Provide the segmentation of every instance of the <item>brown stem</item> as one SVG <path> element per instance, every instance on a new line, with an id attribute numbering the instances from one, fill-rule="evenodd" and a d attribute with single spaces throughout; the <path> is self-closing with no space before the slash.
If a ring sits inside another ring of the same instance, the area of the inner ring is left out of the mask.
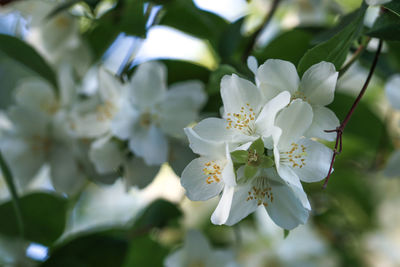
<path id="1" fill-rule="evenodd" d="M 341 153 L 342 149 L 342 138 L 343 132 L 346 126 L 355 110 L 363 96 L 368 86 L 373 74 L 377 64 L 382 47 L 383 42 L 384 41 L 380 40 L 375 56 L 368 75 L 366 80 L 358 96 L 347 114 L 345 118 L 340 125 L 340 126 L 333 130 L 325 130 L 325 132 L 336 132 L 337 136 L 334 150 L 329 170 L 323 186 L 323 188 L 326 188 L 328 182 L 332 171 L 334 162 L 337 155 Z"/>
<path id="2" fill-rule="evenodd" d="M 260 26 L 251 36 L 248 44 L 242 56 L 242 62 L 246 62 L 247 58 L 249 57 L 258 37 L 260 34 L 267 26 L 271 20 L 276 11 L 278 6 L 279 6 L 280 0 L 274 0 L 273 2 L 270 10 L 264 19 L 263 23 Z"/>

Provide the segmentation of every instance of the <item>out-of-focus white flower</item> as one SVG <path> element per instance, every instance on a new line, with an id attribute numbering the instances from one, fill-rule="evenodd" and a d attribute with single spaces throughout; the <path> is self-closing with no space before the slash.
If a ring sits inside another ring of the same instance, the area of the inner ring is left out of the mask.
<path id="1" fill-rule="evenodd" d="M 124 101 L 119 111 L 112 120 L 111 129 L 113 135 L 123 140 L 128 140 L 130 149 L 135 155 L 143 158 L 147 165 L 159 165 L 167 161 L 168 153 L 168 143 L 167 136 L 178 137 L 183 137 L 183 128 L 192 122 L 196 120 L 200 109 L 206 101 L 206 96 L 204 92 L 202 83 L 195 81 L 188 81 L 179 83 L 172 85 L 167 91 L 166 76 L 166 69 L 161 63 L 153 62 L 147 62 L 139 66 L 133 76 L 128 87 L 128 96 Z"/>
<path id="2" fill-rule="evenodd" d="M 368 5 L 380 5 L 391 2 L 393 0 L 365 0 Z"/>
<path id="3" fill-rule="evenodd" d="M 61 98 L 56 96 L 53 89 L 46 82 L 36 79 L 30 79 L 22 82 L 16 91 L 16 99 L 17 105 L 10 108 L 8 112 L 9 118 L 13 125 L 12 128 L 5 131 L 0 144 L 3 153 L 13 173 L 22 187 L 26 186 L 42 166 L 45 162 L 50 165 L 50 173 L 53 185 L 58 191 L 66 193 L 74 193 L 81 187 L 84 182 L 84 175 L 81 170 L 78 163 L 76 151 L 74 148 L 76 145 L 75 141 L 69 134 L 66 122 L 68 118 L 67 114 L 63 108 L 68 105 L 68 94 L 60 91 Z M 64 84 L 60 89 L 66 89 Z"/>
<path id="4" fill-rule="evenodd" d="M 225 267 L 233 267 L 238 266 L 235 260 L 234 253 L 229 250 L 218 250 L 211 247 L 207 239 L 199 232 L 194 230 L 190 230 L 186 235 L 183 248 L 182 248 L 167 256 L 167 257 L 164 261 L 164 266 L 169 267 L 178 267 L 195 266 L 214 267 L 218 266 Z"/>
<path id="5" fill-rule="evenodd" d="M 257 83 L 265 99 L 269 100 L 282 92 L 286 91 L 290 92 L 292 103 L 296 103 L 295 99 L 299 99 L 310 104 L 313 110 L 312 123 L 304 135 L 308 137 L 315 137 L 325 139 L 332 142 L 336 137 L 336 133 L 327 133 L 323 131 L 334 129 L 339 125 L 339 121 L 335 114 L 329 109 L 325 107 L 333 101 L 338 74 L 333 64 L 326 62 L 321 62 L 310 67 L 303 75 L 302 79 L 300 80 L 295 67 L 291 62 L 274 59 L 270 59 L 260 66 L 257 72 L 256 77 Z"/>
<path id="6" fill-rule="evenodd" d="M 389 102 L 392 106 L 394 108 L 398 110 L 400 110 L 400 74 L 396 74 L 392 76 L 391 76 L 389 80 L 387 82 L 385 86 L 385 90 L 386 96 Z"/>

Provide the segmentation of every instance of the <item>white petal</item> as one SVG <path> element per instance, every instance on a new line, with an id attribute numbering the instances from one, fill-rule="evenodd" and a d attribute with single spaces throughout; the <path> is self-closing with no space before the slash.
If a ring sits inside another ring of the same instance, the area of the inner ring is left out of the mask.
<path id="1" fill-rule="evenodd" d="M 272 202 L 269 202 L 266 208 L 269 215 L 274 222 L 279 226 L 285 229 L 290 230 L 296 228 L 299 224 L 303 224 L 307 221 L 309 214 L 309 210 L 305 208 L 300 200 L 298 199 L 293 191 L 290 187 L 282 183 L 271 181 L 270 184 L 271 184 L 272 192 L 274 197 Z"/>
<path id="2" fill-rule="evenodd" d="M 102 100 L 107 101 L 114 102 L 118 101 L 122 93 L 122 85 L 116 77 L 114 76 L 104 68 L 100 66 L 98 75 L 99 83 L 99 92 L 101 96 Z"/>
<path id="3" fill-rule="evenodd" d="M 92 143 L 89 152 L 89 158 L 94 165 L 96 170 L 100 174 L 104 174 L 109 173 L 116 172 L 121 165 L 123 161 L 123 156 L 117 143 L 113 142 L 109 136 L 99 139 Z"/>
<path id="4" fill-rule="evenodd" d="M 333 153 L 333 151 L 324 145 L 318 142 L 306 138 L 302 138 L 297 143 L 301 146 L 305 146 L 305 156 L 300 157 L 304 160 L 302 165 L 291 166 L 301 180 L 307 182 L 315 182 L 319 181 L 323 179 L 327 176 L 329 169 Z"/>
<path id="5" fill-rule="evenodd" d="M 392 107 L 396 109 L 400 109 L 400 74 L 396 74 L 391 77 L 390 78 L 387 82 L 385 86 L 385 90 L 386 96 L 389 102 L 392 106 Z"/>
<path id="6" fill-rule="evenodd" d="M 260 83 L 259 87 L 265 99 L 266 100 L 270 100 L 281 92 L 288 91 L 292 94 L 298 90 L 299 84 L 299 78 L 295 66 L 290 62 L 277 59 L 268 59 L 264 64 L 259 67 L 257 74 L 257 78 Z"/>
<path id="7" fill-rule="evenodd" d="M 212 252 L 211 253 L 211 248 L 209 243 L 205 236 L 198 231 L 194 230 L 190 230 L 186 233 L 183 250 L 185 254 L 184 256 L 185 258 L 185 264 L 181 266 L 190 266 L 190 262 L 206 261 L 206 259 Z M 174 265 L 177 266 L 179 265 Z"/>
<path id="8" fill-rule="evenodd" d="M 400 176 L 400 150 L 398 150 L 394 152 L 389 158 L 387 165 L 384 170 L 384 175 L 388 177 L 396 177 Z"/>
<path id="9" fill-rule="evenodd" d="M 391 0 L 366 0 L 366 3 L 369 5 L 379 5 L 387 3 L 393 1 Z"/>
<path id="10" fill-rule="evenodd" d="M 194 128 L 184 128 L 185 132 L 189 140 L 189 145 L 193 152 L 200 155 L 205 156 L 212 156 L 218 158 L 224 158 L 225 156 L 225 144 L 222 142 L 213 141 L 207 140 L 199 136 L 193 129 Z"/>
<path id="11" fill-rule="evenodd" d="M 196 156 L 192 151 L 187 143 L 181 140 L 171 138 L 169 141 L 169 149 L 168 162 L 169 164 L 177 175 L 180 176 L 185 167 L 189 164 L 189 162 L 193 160 Z"/>
<path id="12" fill-rule="evenodd" d="M 286 91 L 281 93 L 280 93 L 275 97 L 266 103 L 255 122 L 256 128 L 256 132 L 263 137 L 267 137 L 272 134 L 275 122 L 275 118 L 278 112 L 289 104 L 290 100 L 290 93 Z"/>
<path id="13" fill-rule="evenodd" d="M 22 81 L 16 89 L 16 101 L 18 105 L 28 109 L 45 113 L 50 115 L 55 112 L 58 108 L 57 102 L 55 96 L 53 89 L 51 88 L 49 84 L 39 79 L 31 79 L 33 78 Z"/>
<path id="14" fill-rule="evenodd" d="M 129 142 L 129 147 L 138 157 L 143 157 L 146 164 L 151 165 L 159 165 L 167 161 L 168 149 L 168 145 L 166 137 L 163 134 L 156 126 L 152 125 L 148 128 L 140 127 L 135 127 L 136 129 L 130 137 Z"/>
<path id="15" fill-rule="evenodd" d="M 251 190 L 252 185 L 251 183 L 247 183 L 242 185 L 238 185 L 233 196 L 229 217 L 225 224 L 229 225 L 233 225 L 237 223 L 241 220 L 246 217 L 257 209 L 258 205 L 257 204 L 257 200 L 253 199 L 248 199 L 248 194 Z"/>
<path id="16" fill-rule="evenodd" d="M 240 113 L 242 107 L 246 109 L 251 108 L 255 111 L 256 115 L 259 112 L 261 103 L 261 98 L 260 93 L 256 86 L 249 81 L 232 74 L 233 75 L 226 75 L 222 78 L 221 83 L 221 93 L 222 99 L 224 106 L 224 110 L 225 114 L 232 113 Z"/>
<path id="17" fill-rule="evenodd" d="M 218 181 L 212 179 L 210 183 L 207 183 L 207 178 L 210 176 L 205 174 L 203 169 L 205 168 L 207 163 L 213 160 L 209 158 L 201 157 L 196 159 L 195 159 L 186 167 L 182 173 L 181 182 L 182 186 L 185 188 L 188 198 L 194 201 L 204 201 L 216 196 L 219 194 L 224 186 L 222 179 Z"/>
<path id="18" fill-rule="evenodd" d="M 313 106 L 313 120 L 310 128 L 306 131 L 305 136 L 310 137 L 320 138 L 329 141 L 336 141 L 336 132 L 328 133 L 324 130 L 332 130 L 337 128 L 341 124 L 334 112 L 327 108 L 322 106 Z"/>
<path id="19" fill-rule="evenodd" d="M 145 187 L 152 182 L 159 171 L 161 166 L 148 166 L 141 158 L 135 157 L 128 160 L 124 164 L 124 173 L 125 183 L 128 189 L 132 186 L 136 186 L 141 189 Z"/>
<path id="20" fill-rule="evenodd" d="M 226 144 L 225 148 L 226 154 L 225 153 L 226 159 L 226 163 L 222 171 L 222 178 L 225 184 L 226 184 L 233 187 L 234 186 L 236 186 L 236 177 L 232 160 L 231 159 L 229 148 L 229 144 Z"/>
<path id="21" fill-rule="evenodd" d="M 313 116 L 312 110 L 311 106 L 307 103 L 299 99 L 296 99 L 287 107 L 282 110 L 278 115 L 276 119 L 276 126 L 282 129 L 282 133 L 280 137 L 278 147 L 282 151 L 288 148 L 290 144 L 298 140 L 305 132 L 311 124 Z"/>
<path id="22" fill-rule="evenodd" d="M 257 75 L 258 64 L 257 59 L 253 56 L 249 56 L 247 59 L 247 64 L 248 68 L 252 71 L 255 76 Z"/>
<path id="23" fill-rule="evenodd" d="M 48 127 L 51 121 L 51 117 L 48 116 L 42 113 L 33 111 L 19 106 L 11 106 L 8 111 L 8 116 L 12 123 L 15 130 L 23 135 L 29 136 L 27 135 L 46 136 L 48 133 Z"/>
<path id="24" fill-rule="evenodd" d="M 114 117 L 111 122 L 111 132 L 117 137 L 123 140 L 127 140 L 133 134 L 135 126 L 136 125 L 140 115 L 138 111 L 133 108 L 128 101 L 124 101 L 124 102 L 120 110 Z"/>
<path id="25" fill-rule="evenodd" d="M 163 98 L 167 90 L 166 85 L 166 70 L 165 66 L 160 63 L 156 62 L 147 62 L 138 66 L 138 67 L 132 78 L 130 86 L 130 90 L 131 100 L 134 105 L 141 110 L 144 110 L 152 106 Z"/>
<path id="26" fill-rule="evenodd" d="M 338 72 L 336 71 L 335 67 L 332 63 L 326 62 L 321 62 L 310 67 L 304 74 L 300 83 L 300 87 L 299 91 L 303 93 L 307 99 L 311 104 L 321 105 L 324 106 L 329 104 L 333 101 L 334 97 L 334 93 L 338 76 Z"/>
<path id="27" fill-rule="evenodd" d="M 211 222 L 214 224 L 219 225 L 223 224 L 227 221 L 231 207 L 233 195 L 235 188 L 234 186 L 225 185 L 222 196 L 216 208 L 211 217 Z"/>
<path id="28" fill-rule="evenodd" d="M 176 267 L 185 266 L 185 264 L 186 264 L 184 260 L 185 258 L 185 252 L 182 247 L 181 249 L 178 250 L 168 255 L 167 256 L 164 261 L 164 266 L 167 267 Z"/>
<path id="29" fill-rule="evenodd" d="M 192 81 L 187 81 L 176 83 L 170 86 L 167 92 L 165 101 L 170 101 L 183 102 L 193 109 L 199 110 L 203 107 L 207 100 L 207 95 L 204 89 L 204 84 L 199 81 L 194 80 Z"/>
<path id="30" fill-rule="evenodd" d="M 84 184 L 85 180 L 84 176 L 78 167 L 78 164 L 74 156 L 70 150 L 65 146 L 58 146 L 51 150 L 50 163 L 51 169 L 50 169 L 52 181 L 53 185 L 56 190 L 60 192 L 69 194 L 73 194 L 77 193 Z"/>
<path id="31" fill-rule="evenodd" d="M 207 118 L 201 121 L 193 127 L 194 131 L 201 137 L 207 140 L 221 142 L 227 142 L 232 141 L 235 132 L 226 128 L 227 124 L 225 120 L 217 118 Z"/>
<path id="32" fill-rule="evenodd" d="M 35 147 L 34 138 L 30 139 L 26 139 L 16 136 L 2 136 L 0 144 L 1 150 L 5 159 L 7 162 L 16 180 L 17 184 L 23 187 L 27 185 L 34 177 L 45 162 L 46 158 L 46 152 L 40 149 L 33 149 L 32 145 Z"/>
<path id="33" fill-rule="evenodd" d="M 277 167 L 277 171 L 280 177 L 286 182 L 290 184 L 296 185 L 300 185 L 301 186 L 300 180 L 298 176 L 294 170 L 290 167 L 286 165 L 281 163 L 279 167 L 278 169 Z"/>

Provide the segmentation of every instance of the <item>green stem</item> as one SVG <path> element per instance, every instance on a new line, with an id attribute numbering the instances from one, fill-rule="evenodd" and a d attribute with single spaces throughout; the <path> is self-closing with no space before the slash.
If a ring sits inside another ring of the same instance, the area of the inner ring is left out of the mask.
<path id="1" fill-rule="evenodd" d="M 9 191 L 11 195 L 14 209 L 21 238 L 24 238 L 24 225 L 22 216 L 22 212 L 20 204 L 19 199 L 12 174 L 1 152 L 0 153 L 0 167 L 5 180 Z"/>

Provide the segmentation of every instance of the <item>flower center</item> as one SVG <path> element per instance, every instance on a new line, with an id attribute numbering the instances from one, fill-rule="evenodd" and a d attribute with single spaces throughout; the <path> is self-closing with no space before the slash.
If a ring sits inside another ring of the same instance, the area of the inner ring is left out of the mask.
<path id="1" fill-rule="evenodd" d="M 296 99 L 300 99 L 307 102 L 307 98 L 304 94 L 303 92 L 297 91 L 293 93 L 290 100 L 291 102 Z"/>
<path id="2" fill-rule="evenodd" d="M 233 129 L 231 128 L 237 129 L 245 133 L 245 134 L 252 135 L 254 132 L 254 123 L 256 115 L 253 109 L 254 108 L 251 108 L 249 103 L 246 103 L 246 106 L 242 106 L 239 113 L 227 113 L 227 117 L 226 120 L 228 123 L 227 129 Z"/>
<path id="3" fill-rule="evenodd" d="M 221 178 L 221 167 L 214 161 L 208 161 L 210 162 L 206 162 L 203 169 L 203 173 L 207 176 L 206 183 L 209 184 L 216 182 L 216 183 L 220 182 Z"/>
<path id="4" fill-rule="evenodd" d="M 274 198 L 273 195 L 272 189 L 266 176 L 258 176 L 252 181 L 252 185 L 253 185 L 248 193 L 248 196 L 246 200 L 247 201 L 253 200 L 257 201 L 257 205 L 264 205 L 266 208 L 268 205 L 268 200 L 272 203 Z"/>
<path id="5" fill-rule="evenodd" d="M 52 142 L 50 138 L 37 135 L 33 135 L 30 140 L 31 149 L 35 152 L 43 152 L 47 153 L 50 149 L 52 144 Z"/>
<path id="6" fill-rule="evenodd" d="M 140 117 L 140 120 L 139 121 L 141 126 L 146 128 L 150 127 L 150 126 L 152 122 L 152 117 L 151 113 L 147 112 L 143 113 Z"/>
<path id="7" fill-rule="evenodd" d="M 97 107 L 97 120 L 99 121 L 103 121 L 111 119 L 114 115 L 116 111 L 116 107 L 115 106 L 112 102 L 108 101 L 105 101 L 105 103 Z"/>
<path id="8" fill-rule="evenodd" d="M 306 165 L 306 161 L 305 157 L 307 156 L 306 148 L 304 145 L 300 145 L 292 142 L 291 146 L 291 150 L 290 150 L 286 152 L 282 152 L 280 153 L 281 155 L 280 162 L 284 164 L 288 165 L 294 168 L 296 167 L 301 168 L 305 166 Z"/>

